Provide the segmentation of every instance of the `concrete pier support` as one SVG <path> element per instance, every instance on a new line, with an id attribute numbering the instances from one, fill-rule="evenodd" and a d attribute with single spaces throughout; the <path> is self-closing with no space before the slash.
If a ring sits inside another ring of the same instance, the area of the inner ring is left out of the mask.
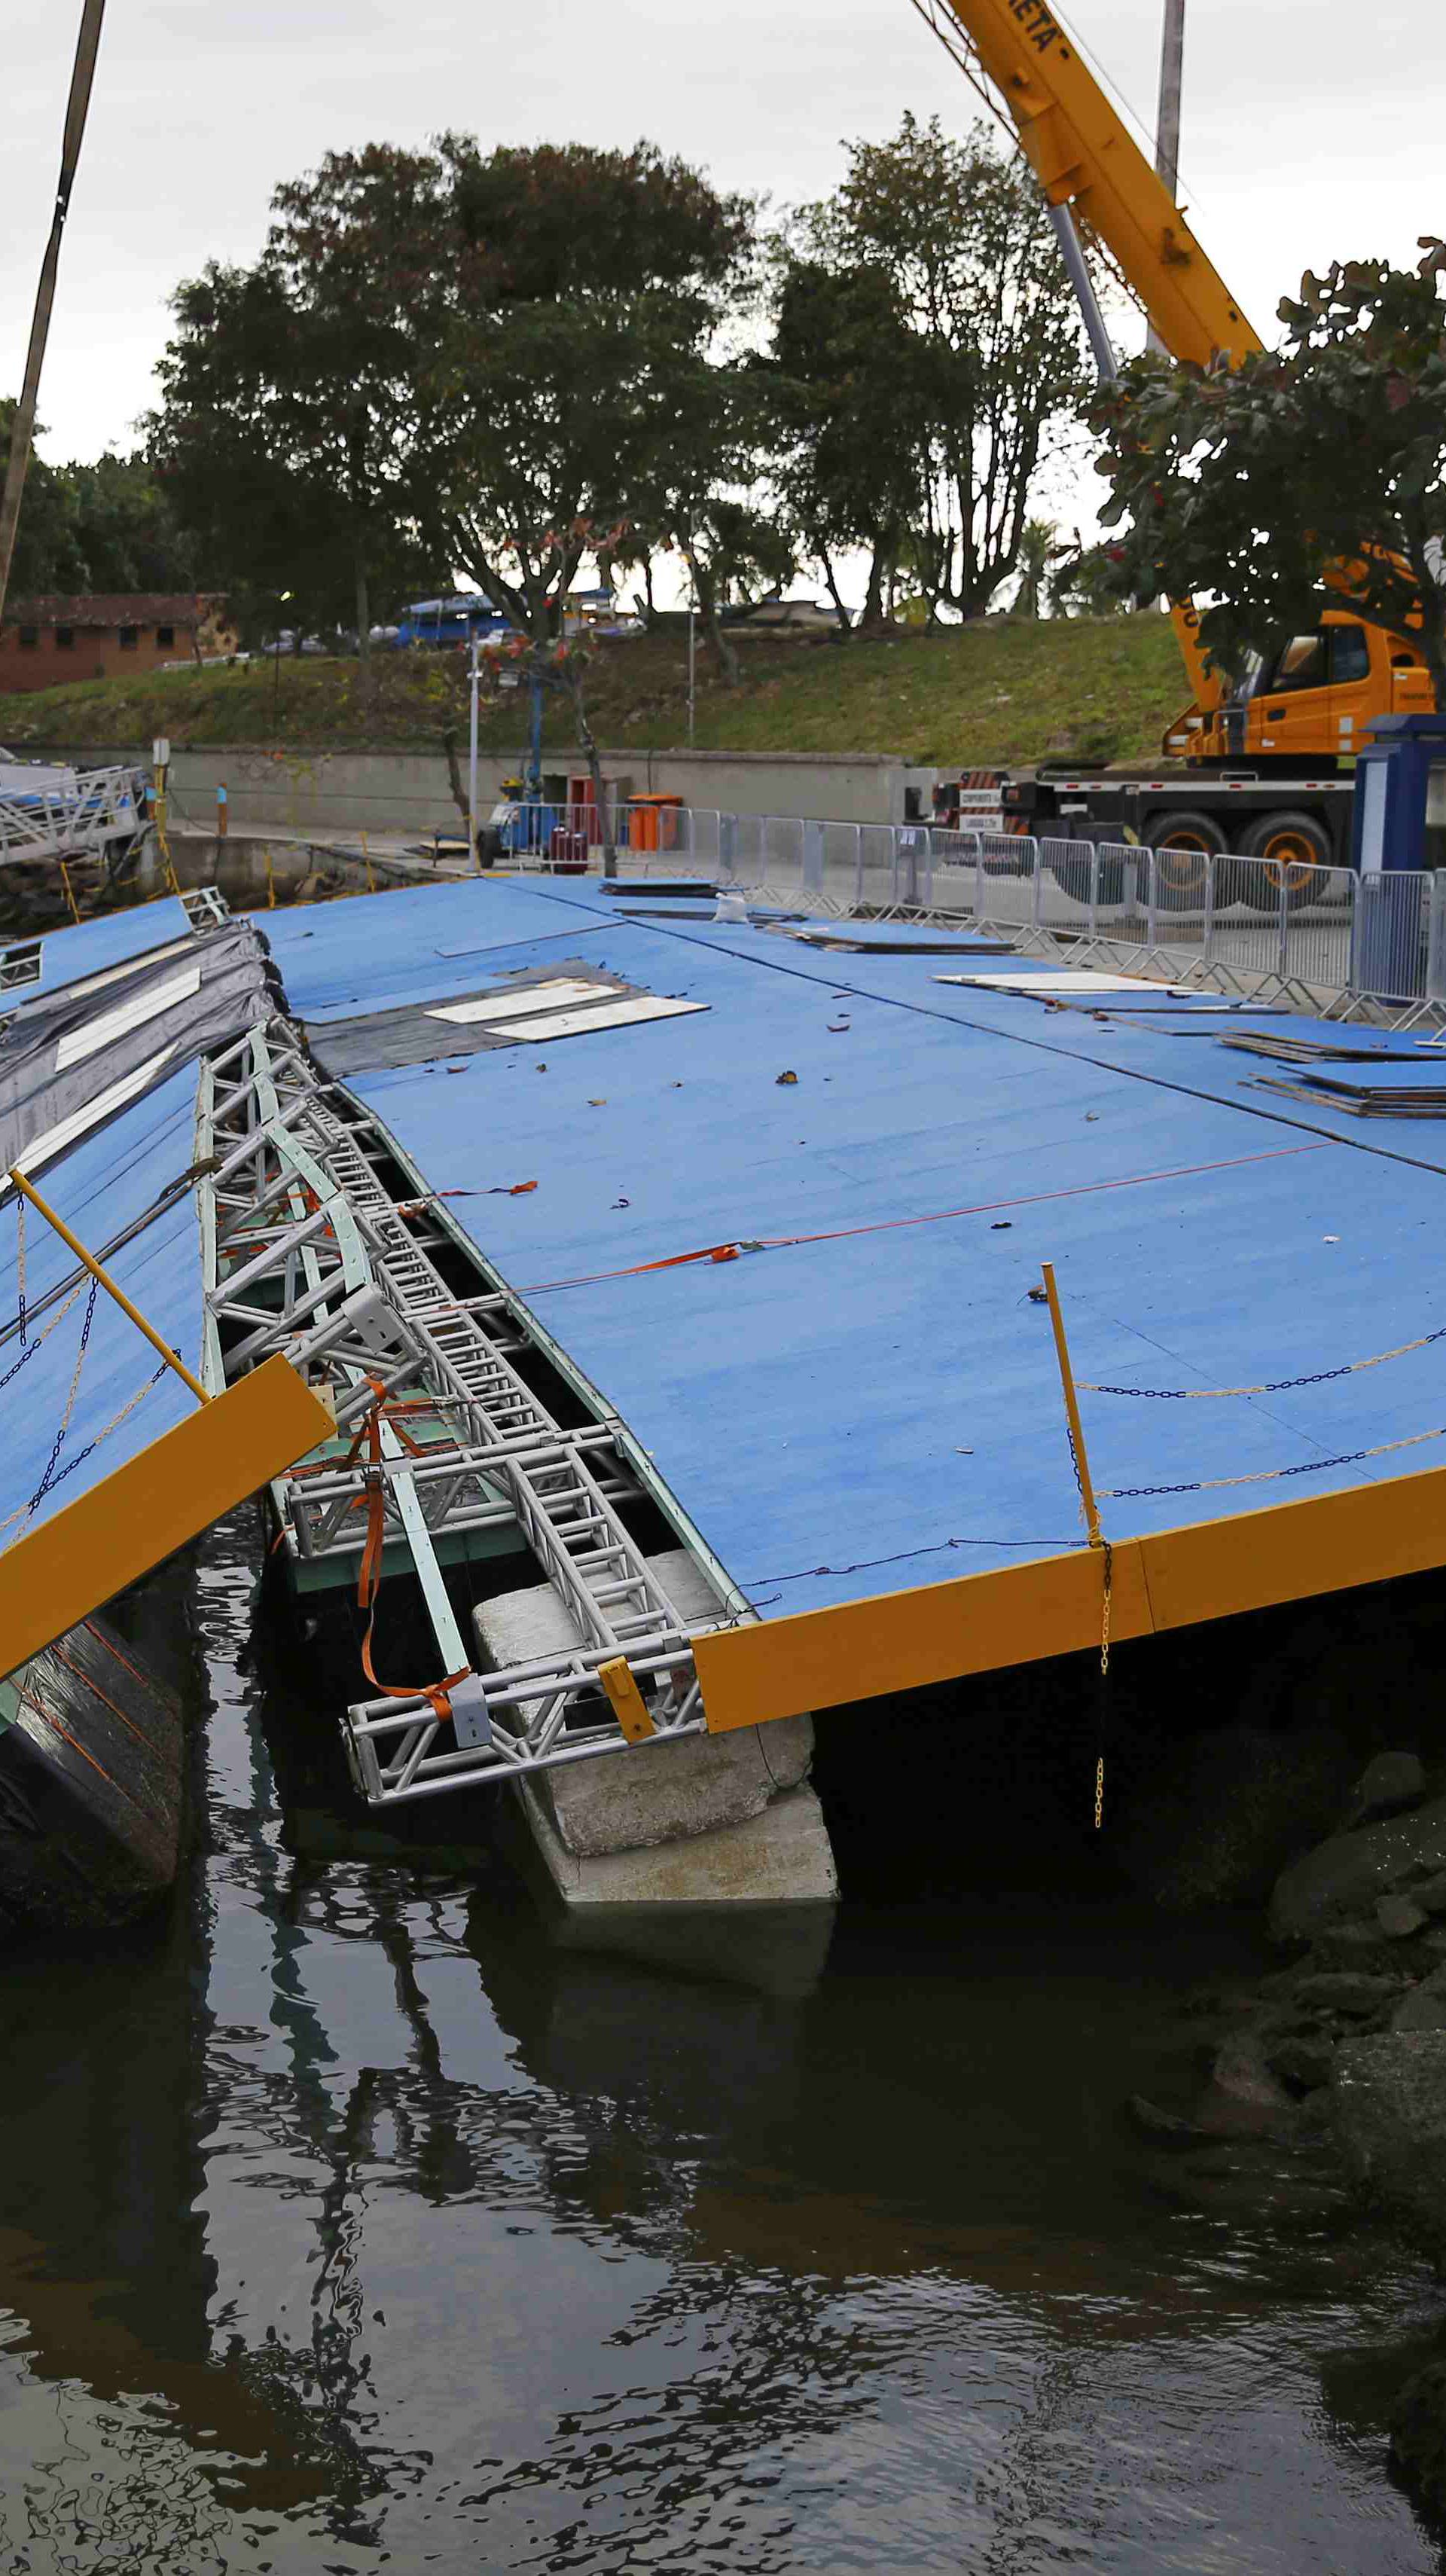
<path id="1" fill-rule="evenodd" d="M 555 1890 L 569 1906 L 824 1903 L 837 1897 L 837 1877 L 823 1812 L 807 1778 L 813 1747 L 812 1719 L 804 1715 L 757 1728 L 641 1745 L 525 1778 L 511 1795 Z M 577 1640 L 566 1610 L 550 1586 L 542 1585 L 484 1602 L 474 1613 L 479 1642 L 488 1661 L 502 1667 Z M 649 1560 L 683 1618 L 715 1616 L 717 1606 L 685 1550 Z"/>

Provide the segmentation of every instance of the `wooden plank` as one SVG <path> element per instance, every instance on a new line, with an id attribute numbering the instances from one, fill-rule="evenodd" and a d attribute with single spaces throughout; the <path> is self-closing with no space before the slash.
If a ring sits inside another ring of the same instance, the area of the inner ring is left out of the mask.
<path id="1" fill-rule="evenodd" d="M 87 1615 L 154 1568 L 183 1544 L 335 1432 L 334 1413 L 282 1357 L 271 1358 L 0 1554 L 0 1673 L 9 1674 Z"/>

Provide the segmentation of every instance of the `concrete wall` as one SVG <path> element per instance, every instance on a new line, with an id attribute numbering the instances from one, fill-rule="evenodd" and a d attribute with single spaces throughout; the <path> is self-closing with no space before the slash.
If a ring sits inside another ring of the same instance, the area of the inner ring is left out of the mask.
<path id="1" fill-rule="evenodd" d="M 200 746 L 173 750 L 171 794 L 178 818 L 208 827 L 214 818 L 217 785 L 227 786 L 232 829 L 303 833 L 455 833 L 461 824 L 441 749 L 268 752 L 260 749 Z M 747 814 L 814 817 L 884 823 L 904 821 L 904 787 L 932 781 L 935 772 L 916 770 L 894 755 L 737 754 L 679 751 L 603 753 L 604 775 L 624 793 L 675 792 L 690 806 Z M 83 764 L 149 759 L 149 744 L 127 749 L 70 744 L 26 747 L 26 756 Z M 479 802 L 484 812 L 519 765 L 515 755 L 485 757 L 479 764 Z M 570 770 L 582 764 L 548 753 Z"/>

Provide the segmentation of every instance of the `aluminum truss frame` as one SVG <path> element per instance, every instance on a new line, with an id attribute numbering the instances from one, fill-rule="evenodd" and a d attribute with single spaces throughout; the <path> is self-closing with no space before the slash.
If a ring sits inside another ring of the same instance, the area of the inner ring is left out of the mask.
<path id="1" fill-rule="evenodd" d="M 283 1545 L 294 1560 L 360 1559 L 369 1528 L 409 1557 L 426 1602 L 444 1674 L 464 1672 L 447 1721 L 422 1689 L 354 1703 L 341 1722 L 352 1775 L 368 1803 L 386 1806 L 627 1749 L 628 1739 L 598 1681 L 600 1667 L 625 1661 L 659 1738 L 700 1732 L 704 1723 L 689 1638 L 698 1627 L 752 1614 L 695 1547 L 720 1600 L 717 1622 L 683 1621 L 617 1508 L 642 1493 L 616 1416 L 571 1429 L 556 1423 L 512 1362 L 527 1340 L 525 1312 L 502 1292 L 458 1298 L 428 1256 L 424 1203 L 394 1199 L 378 1176 L 392 1146 L 340 1086 L 320 1081 L 282 1019 L 253 1030 L 204 1068 L 197 1159 L 210 1167 L 201 1187 L 209 1385 L 218 1386 L 280 1350 L 305 1372 L 330 1379 L 343 1453 L 303 1463 L 271 1488 Z M 512 1527 L 554 1591 L 574 1641 L 500 1672 L 476 1676 L 441 1574 L 437 1543 L 457 1533 Z M 396 1428 L 400 1408 L 429 1435 L 416 1442 Z"/>
<path id="2" fill-rule="evenodd" d="M 143 828 L 139 772 L 118 766 L 60 776 L 39 774 L 40 784 L 0 795 L 0 865 L 104 855 L 115 842 L 130 843 Z"/>

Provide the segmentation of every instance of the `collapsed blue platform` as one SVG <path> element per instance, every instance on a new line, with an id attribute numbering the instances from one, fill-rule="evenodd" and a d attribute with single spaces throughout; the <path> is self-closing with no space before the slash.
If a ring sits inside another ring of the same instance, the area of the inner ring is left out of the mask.
<path id="1" fill-rule="evenodd" d="M 1044 1260 L 1056 1265 L 1077 1375 L 1087 1384 L 1165 1392 L 1081 1395 L 1089 1453 L 1111 1535 L 1146 1534 L 1446 1464 L 1445 1343 L 1349 1375 L 1328 1373 L 1442 1329 L 1436 1226 L 1446 1208 L 1446 1121 L 1359 1120 L 1329 1101 L 1272 1099 L 1257 1083 L 1286 1069 L 1219 1043 L 1250 1030 L 1342 1039 L 1319 1023 L 1200 1001 L 1069 1005 L 937 979 L 973 971 L 967 933 L 952 954 L 820 951 L 774 926 L 630 918 L 594 886 L 497 878 L 369 897 L 261 918 L 291 1004 L 324 1067 L 329 1034 L 364 1048 L 371 1015 L 506 992 L 518 978 L 582 963 L 648 992 L 706 1006 L 687 1016 L 451 1055 L 446 1023 L 430 1060 L 348 1070 L 347 1081 L 471 1242 L 638 1437 L 685 1518 L 766 1620 L 1057 1553 L 1082 1541 L 1047 1310 L 1031 1298 Z M 1046 982 L 1056 968 L 975 953 L 978 970 Z M 1202 1403 L 1184 1393 L 1289 1378 L 1318 1382 Z M 1441 1050 L 1411 1056 L 1446 1096 Z"/>

